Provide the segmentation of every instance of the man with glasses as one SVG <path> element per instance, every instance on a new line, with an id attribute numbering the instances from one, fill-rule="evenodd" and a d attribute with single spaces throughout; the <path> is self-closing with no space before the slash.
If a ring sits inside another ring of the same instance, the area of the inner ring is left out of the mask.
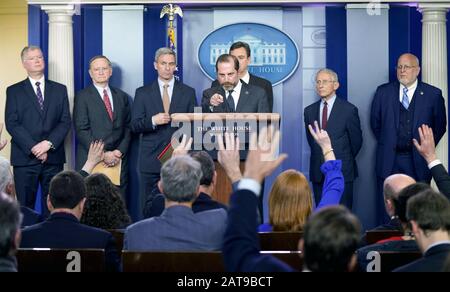
<path id="1" fill-rule="evenodd" d="M 326 130 L 331 140 L 333 148 L 328 151 L 334 151 L 336 159 L 342 160 L 342 171 L 344 176 L 345 184 L 344 192 L 341 198 L 341 204 L 346 205 L 351 211 L 353 203 L 353 182 L 358 175 L 358 171 L 355 159 L 362 145 L 362 134 L 358 110 L 354 105 L 341 98 L 337 98 L 336 91 L 339 87 L 338 77 L 336 73 L 332 70 L 324 68 L 318 71 L 316 75 L 316 92 L 320 96 L 320 100 L 305 108 L 304 113 L 304 119 L 308 141 L 311 149 L 310 164 L 310 177 L 313 187 L 315 202 L 317 207 L 322 197 L 322 187 L 325 180 L 320 168 L 324 161 L 324 157 L 330 153 L 323 153 L 320 147 L 314 140 L 308 130 L 308 125 L 314 125 L 314 121 L 319 122 L 321 129 Z"/>
<path id="2" fill-rule="evenodd" d="M 46 79 L 44 75 L 45 63 L 41 48 L 34 46 L 29 46 L 22 49 L 21 56 L 22 64 L 28 75 L 26 79 L 8 87 L 7 92 L 5 111 L 6 128 L 12 137 L 11 144 L 11 162 L 13 168 L 17 197 L 21 205 L 34 209 L 38 186 L 40 183 L 42 190 L 41 204 L 44 215 L 48 214 L 45 198 L 48 193 L 50 181 L 56 174 L 63 170 L 63 165 L 65 161 L 64 140 L 71 126 L 71 119 L 70 115 L 67 88 L 62 84 Z"/>
<path id="3" fill-rule="evenodd" d="M 400 56 L 397 63 L 396 70 L 398 80 L 378 87 L 372 103 L 371 116 L 371 127 L 377 141 L 376 162 L 376 172 L 379 198 L 377 204 L 380 224 L 384 219 L 384 206 L 382 192 L 382 187 L 384 179 L 394 173 L 402 173 L 408 175 L 417 181 L 429 183 L 431 179 L 431 173 L 425 160 L 413 145 L 413 139 L 420 140 L 418 129 L 421 125 L 427 125 L 432 128 L 436 144 L 437 144 L 446 131 L 446 112 L 444 100 L 441 90 L 428 84 L 418 81 L 417 77 L 420 72 L 420 67 L 418 57 L 408 53 Z"/>
<path id="4" fill-rule="evenodd" d="M 106 56 L 98 55 L 90 59 L 89 66 L 89 73 L 93 84 L 78 92 L 75 97 L 74 104 L 73 118 L 77 137 L 77 153 L 76 170 L 80 171 L 88 157 L 88 153 L 91 143 L 97 140 L 101 140 L 105 143 L 104 148 L 105 150 L 103 162 L 110 167 L 120 164 L 121 168 L 120 186 L 122 195 L 126 198 L 126 191 L 128 179 L 128 163 L 127 154 L 131 136 L 130 131 L 131 107 L 126 94 L 121 90 L 108 84 L 113 72 L 112 64 Z"/>

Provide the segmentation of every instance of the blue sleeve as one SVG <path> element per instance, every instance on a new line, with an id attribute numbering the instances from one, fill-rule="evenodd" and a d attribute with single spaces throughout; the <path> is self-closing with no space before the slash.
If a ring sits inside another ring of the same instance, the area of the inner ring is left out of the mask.
<path id="1" fill-rule="evenodd" d="M 326 162 L 321 166 L 321 170 L 325 177 L 324 183 L 323 187 L 322 198 L 315 210 L 316 211 L 326 206 L 339 204 L 341 197 L 343 193 L 345 184 L 343 174 L 341 168 L 342 168 L 342 164 L 341 160 L 331 160 Z"/>

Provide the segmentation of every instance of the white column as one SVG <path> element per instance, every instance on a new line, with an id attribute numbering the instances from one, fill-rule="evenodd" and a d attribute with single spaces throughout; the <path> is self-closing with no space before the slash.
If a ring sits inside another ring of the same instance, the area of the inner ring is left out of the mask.
<path id="1" fill-rule="evenodd" d="M 448 79 L 447 56 L 447 48 L 446 15 L 450 4 L 438 3 L 419 4 L 419 10 L 422 14 L 422 52 L 421 71 L 422 81 L 428 83 L 441 89 L 445 100 L 446 108 L 448 108 Z M 448 170 L 448 131 L 442 138 L 437 148 L 437 155 Z"/>
<path id="2" fill-rule="evenodd" d="M 74 72 L 73 49 L 73 25 L 72 16 L 75 12 L 75 8 L 74 5 L 44 5 L 40 8 L 46 11 L 49 17 L 49 31 L 48 74 L 49 79 L 63 84 L 67 86 L 71 114 L 72 114 L 74 94 Z M 65 144 L 66 162 L 67 160 L 66 168 L 72 169 L 74 160 L 72 142 L 72 131 L 70 131 L 66 138 Z"/>

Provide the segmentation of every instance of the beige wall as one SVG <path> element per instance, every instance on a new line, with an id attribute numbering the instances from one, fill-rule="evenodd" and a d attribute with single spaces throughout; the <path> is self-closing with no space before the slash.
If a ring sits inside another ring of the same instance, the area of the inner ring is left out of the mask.
<path id="1" fill-rule="evenodd" d="M 22 48 L 27 45 L 28 41 L 27 37 L 28 31 L 28 13 L 26 0 L 0 0 L 0 37 L 1 35 L 0 48 L 1 55 L 0 60 L 0 123 L 4 123 L 4 113 L 6 97 L 6 88 L 10 85 L 24 79 L 26 75 L 22 67 L 19 54 Z M 2 150 L 1 155 L 9 159 L 10 155 L 10 135 L 3 129 L 2 139 L 8 139 L 8 145 Z"/>

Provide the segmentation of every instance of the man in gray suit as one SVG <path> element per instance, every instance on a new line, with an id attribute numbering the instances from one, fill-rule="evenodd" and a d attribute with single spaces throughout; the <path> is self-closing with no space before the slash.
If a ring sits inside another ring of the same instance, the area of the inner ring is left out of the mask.
<path id="1" fill-rule="evenodd" d="M 266 113 L 271 112 L 268 102 L 267 95 L 263 88 L 241 82 L 238 75 L 239 65 L 239 61 L 235 56 L 228 54 L 223 54 L 217 59 L 216 64 L 217 79 L 220 85 L 220 86 L 207 89 L 203 92 L 202 103 L 202 108 L 204 113 L 222 113 L 226 112 L 249 113 Z"/>
<path id="2" fill-rule="evenodd" d="M 77 138 L 77 151 L 76 168 L 78 172 L 87 160 L 87 156 L 91 142 L 98 140 L 104 140 L 105 146 L 104 163 L 109 166 L 113 166 L 117 164 L 121 161 L 121 191 L 123 196 L 125 196 L 128 179 L 128 171 L 127 154 L 130 141 L 130 128 L 131 110 L 127 95 L 119 89 L 109 86 L 109 80 L 112 75 L 112 66 L 110 61 L 107 57 L 99 55 L 92 58 L 89 64 L 89 73 L 92 79 L 93 84 L 82 90 L 75 95 L 73 116 Z"/>
<path id="3" fill-rule="evenodd" d="M 191 157 L 185 155 L 174 157 L 164 164 L 161 170 L 161 179 L 158 183 L 159 190 L 166 196 L 166 208 L 159 217 L 153 217 L 136 223 L 128 227 L 125 232 L 124 243 L 124 250 L 141 251 L 203 251 L 220 250 L 222 246 L 223 236 L 226 226 L 227 214 L 224 209 L 217 209 L 196 213 L 192 212 L 192 204 L 199 194 L 200 181 L 202 173 L 200 164 Z"/>

